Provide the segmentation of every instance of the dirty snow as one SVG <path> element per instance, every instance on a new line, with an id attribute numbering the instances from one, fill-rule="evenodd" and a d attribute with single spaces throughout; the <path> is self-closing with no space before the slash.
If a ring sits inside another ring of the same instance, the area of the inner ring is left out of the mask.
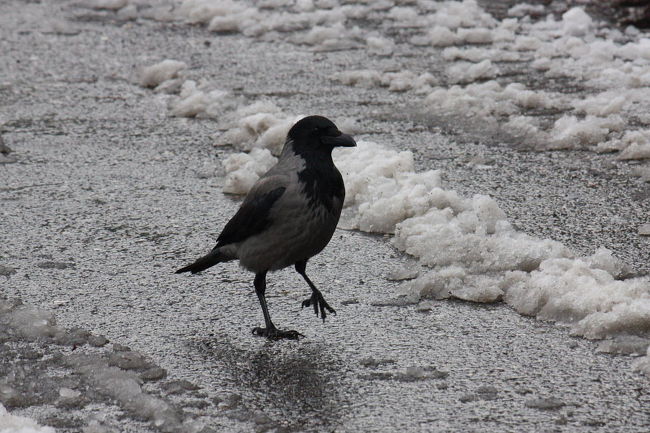
<path id="1" fill-rule="evenodd" d="M 0 402 L 0 433 L 55 433 L 55 429 L 51 427 L 44 427 L 39 425 L 36 421 L 26 417 L 18 416 L 8 413 L 5 407 Z"/>

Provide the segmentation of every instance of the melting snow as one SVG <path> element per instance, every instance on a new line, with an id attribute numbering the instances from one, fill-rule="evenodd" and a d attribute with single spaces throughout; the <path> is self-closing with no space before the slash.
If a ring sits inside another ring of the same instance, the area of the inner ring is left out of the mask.
<path id="1" fill-rule="evenodd" d="M 18 416 L 8 413 L 4 406 L 0 402 L 0 433 L 55 433 L 55 429 L 51 427 L 44 427 L 39 425 L 36 421 L 26 417 Z"/>

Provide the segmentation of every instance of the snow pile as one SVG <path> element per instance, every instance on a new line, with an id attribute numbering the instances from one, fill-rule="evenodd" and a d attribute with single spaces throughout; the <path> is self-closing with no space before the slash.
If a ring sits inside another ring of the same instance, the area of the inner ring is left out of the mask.
<path id="1" fill-rule="evenodd" d="M 360 141 L 356 149 L 345 149 L 337 150 L 335 160 L 344 177 L 347 191 L 345 205 L 355 207 L 356 213 L 354 227 L 367 232 L 393 233 L 396 224 L 407 218 L 422 214 L 431 207 L 437 195 L 429 192 L 441 186 L 439 171 L 429 171 L 422 173 L 413 173 L 414 162 L 412 152 L 396 152 L 382 148 L 372 143 Z"/>
<path id="2" fill-rule="evenodd" d="M 255 148 L 248 153 L 239 153 L 229 156 L 223 163 L 226 175 L 223 191 L 230 194 L 246 194 L 252 187 L 257 180 L 277 162 L 277 158 L 273 157 L 268 149 Z"/>
<path id="3" fill-rule="evenodd" d="M 457 60 L 466 60 L 470 62 L 478 63 L 488 59 L 493 62 L 498 61 L 516 61 L 520 59 L 520 55 L 516 52 L 493 49 L 485 48 L 475 48 L 477 47 L 467 48 L 450 47 L 444 49 L 442 52 L 442 57 L 446 60 L 452 61 Z"/>
<path id="4" fill-rule="evenodd" d="M 0 324 L 7 326 L 10 332 L 18 332 L 24 339 L 33 340 L 40 338 L 61 338 L 64 334 L 64 330 L 57 326 L 55 318 L 52 312 L 35 308 L 35 307 L 4 299 L 0 299 Z"/>
<path id="5" fill-rule="evenodd" d="M 140 83 L 143 87 L 154 88 L 161 85 L 163 82 L 177 78 L 178 78 L 181 71 L 187 68 L 187 64 L 183 62 L 170 59 L 166 59 L 156 64 L 143 68 L 140 73 Z"/>
<path id="6" fill-rule="evenodd" d="M 238 101 L 231 92 L 216 88 L 209 82 L 203 81 L 198 83 L 193 80 L 185 80 L 181 74 L 188 66 L 183 62 L 168 59 L 161 62 L 141 69 L 140 76 L 140 83 L 143 87 L 154 88 L 154 92 L 174 95 L 169 101 L 169 111 L 171 116 L 178 117 L 195 117 L 220 118 L 225 112 L 234 110 L 237 106 Z"/>
<path id="7" fill-rule="evenodd" d="M 221 17 L 240 14 L 246 7 L 239 2 L 228 0 L 219 1 L 205 0 L 185 0 L 180 6 L 177 11 L 178 14 L 185 18 L 187 22 L 195 24 L 200 23 L 208 23 L 216 17 Z"/>
<path id="8" fill-rule="evenodd" d="M 479 6 L 475 0 L 465 0 L 461 2 L 457 1 L 446 1 L 435 4 L 435 11 L 427 17 L 427 20 L 432 26 L 445 27 L 449 29 L 470 28 L 492 28 L 498 23 L 491 15 L 487 13 Z"/>
<path id="9" fill-rule="evenodd" d="M 529 90 L 521 83 L 511 83 L 504 87 L 496 81 L 492 80 L 482 83 L 477 83 L 464 86 L 455 85 L 449 88 L 439 87 L 434 88 L 426 97 L 423 103 L 425 111 L 435 116 L 448 117 L 456 119 L 461 118 L 470 123 L 480 119 L 486 128 L 497 130 L 500 125 L 508 135 L 537 144 L 547 142 L 547 133 L 540 131 L 536 119 L 521 115 L 528 110 L 560 109 L 566 106 L 566 102 L 562 96 L 550 92 Z M 501 119 L 507 119 L 503 124 Z"/>
<path id="10" fill-rule="evenodd" d="M 591 256 L 577 258 L 560 242 L 532 237 L 513 229 L 493 198 L 481 195 L 465 198 L 442 188 L 438 171 L 414 173 L 411 152 L 395 152 L 367 142 L 358 142 L 358 149 L 343 149 L 334 156 L 343 175 L 349 192 L 345 205 L 356 210 L 356 227 L 364 231 L 395 233 L 393 241 L 396 247 L 416 257 L 431 270 L 404 284 L 402 288 L 411 299 L 455 297 L 476 302 L 490 302 L 503 299 L 520 313 L 535 316 L 540 319 L 572 324 L 573 334 L 598 339 L 623 335 L 646 335 L 650 330 L 650 280 L 646 277 L 621 280 L 627 273 L 625 266 L 606 249 L 601 249 Z"/>
<path id="11" fill-rule="evenodd" d="M 494 78 L 499 72 L 498 68 L 489 60 L 487 59 L 475 64 L 466 62 L 458 62 L 448 67 L 447 74 L 449 82 L 453 84 L 460 83 L 467 83 L 476 81 L 480 79 Z"/>
<path id="12" fill-rule="evenodd" d="M 430 94 L 422 101 L 425 112 L 433 116 L 462 116 L 473 119 L 468 124 L 484 123 L 487 130 L 499 131 L 540 149 L 588 149 L 599 152 L 618 151 L 621 159 L 650 159 L 648 146 L 622 132 L 639 127 L 628 124 L 630 116 L 639 119 L 641 125 L 650 124 L 650 58 L 650 38 L 644 38 L 641 32 L 602 29 L 581 7 L 569 9 L 558 21 L 551 15 L 542 20 L 532 20 L 528 15 L 538 16 L 545 10 L 538 5 L 517 5 L 509 11 L 510 17 L 499 22 L 481 9 L 475 1 L 447 1 L 433 3 L 425 2 L 367 7 L 364 13 L 375 18 L 386 18 L 386 26 L 422 29 L 420 33 L 408 39 L 412 45 L 442 47 L 442 57 L 450 62 L 445 69 L 447 87 L 431 75 L 402 71 L 392 78 L 382 71 L 362 70 L 339 72 L 332 77 L 345 85 L 361 85 L 367 87 L 387 87 L 391 91 L 411 91 Z M 494 78 L 501 75 L 502 67 L 498 62 L 521 62 L 530 61 L 534 81 L 572 79 L 578 85 L 589 86 L 576 92 L 569 83 L 567 93 L 529 90 L 520 83 L 497 83 Z M 379 53 L 394 50 L 393 42 L 378 34 L 364 36 L 368 46 Z"/>
<path id="13" fill-rule="evenodd" d="M 513 17 L 535 16 L 544 14 L 546 9 L 544 5 L 533 5 L 525 3 L 521 3 L 514 6 L 507 10 L 507 15 Z"/>
<path id="14" fill-rule="evenodd" d="M 648 347 L 646 354 L 646 356 L 639 359 L 634 362 L 633 367 L 635 369 L 642 372 L 647 375 L 650 376 L 650 347 Z"/>
<path id="15" fill-rule="evenodd" d="M 0 402 L 0 433 L 55 433 L 55 429 L 51 427 L 44 427 L 39 425 L 36 421 L 26 417 L 17 416 L 9 414 L 4 406 Z"/>
<path id="16" fill-rule="evenodd" d="M 66 358 L 67 365 L 75 370 L 84 377 L 86 381 L 101 392 L 118 401 L 121 406 L 140 417 L 152 422 L 155 426 L 163 431 L 186 431 L 181 428 L 182 424 L 179 415 L 170 404 L 163 400 L 143 392 L 141 385 L 142 381 L 135 373 L 128 372 L 116 367 L 109 366 L 106 361 L 96 356 L 81 354 L 73 354 Z"/>
<path id="17" fill-rule="evenodd" d="M 624 120 L 619 116 L 598 117 L 589 115 L 585 118 L 581 120 L 571 115 L 564 115 L 555 122 L 550 134 L 550 141 L 546 147 L 550 149 L 558 149 L 587 148 L 591 146 L 595 146 L 604 141 L 612 131 L 620 131 L 624 126 Z"/>
<path id="18" fill-rule="evenodd" d="M 357 29 L 348 29 L 345 25 L 348 16 L 354 16 L 360 13 L 359 7 L 348 5 L 339 7 L 319 8 L 312 2 L 298 1 L 292 9 L 283 4 L 267 3 L 263 5 L 246 4 L 245 2 L 200 0 L 185 0 L 177 10 L 177 16 L 189 23 L 207 24 L 208 30 L 216 32 L 237 32 L 249 37 L 262 38 L 269 40 L 281 38 L 284 33 L 292 43 L 314 46 L 317 50 L 347 49 L 358 45 L 363 40 Z"/>
<path id="19" fill-rule="evenodd" d="M 198 84 L 192 80 L 187 80 L 182 84 L 179 97 L 173 100 L 170 105 L 170 112 L 172 116 L 179 117 L 204 117 L 217 118 L 225 111 L 231 109 L 236 106 L 236 102 L 230 92 L 218 89 L 210 89 L 210 84 Z"/>
<path id="20" fill-rule="evenodd" d="M 291 116 L 284 113 L 273 103 L 266 101 L 258 101 L 254 103 L 240 108 L 228 116 L 232 121 L 226 123 L 226 131 L 218 137 L 216 145 L 232 145 L 239 149 L 247 151 L 257 148 L 268 149 L 273 155 L 279 155 L 284 144 L 288 132 L 292 125 L 303 116 Z"/>
<path id="21" fill-rule="evenodd" d="M 650 159 L 650 130 L 645 129 L 643 130 L 631 131 L 626 133 L 619 141 L 618 139 L 619 146 L 622 150 L 618 157 L 620 159 Z"/>
<path id="22" fill-rule="evenodd" d="M 591 18 L 582 8 L 574 7 L 562 15 L 562 30 L 565 35 L 570 36 L 587 36 L 593 28 L 593 22 Z"/>
<path id="23" fill-rule="evenodd" d="M 450 1 L 436 3 L 434 12 L 420 18 L 411 19 L 408 26 L 415 27 L 428 27 L 424 34 L 415 36 L 409 41 L 415 45 L 428 45 L 438 47 L 447 47 L 453 45 L 476 44 L 487 44 L 504 37 L 503 32 L 493 29 L 497 24 L 496 20 L 480 8 L 474 0 L 466 0 L 462 2 Z"/>
<path id="24" fill-rule="evenodd" d="M 409 90 L 414 90 L 418 93 L 425 93 L 431 91 L 431 86 L 437 84 L 438 80 L 430 73 L 417 74 L 409 70 L 405 70 L 398 72 L 388 72 L 382 73 L 375 70 L 351 70 L 334 73 L 331 78 L 345 85 L 354 86 L 369 87 L 378 86 L 387 87 L 389 91 L 397 92 L 401 92 Z"/>
<path id="25" fill-rule="evenodd" d="M 617 280 L 625 271 L 624 266 L 612 256 L 611 251 L 601 248 L 593 256 L 577 259 L 550 259 L 543 262 L 538 269 L 528 274 L 514 272 L 507 274 L 502 285 L 506 293 L 506 301 L 522 314 L 531 315 L 540 319 L 556 321 L 572 324 L 572 333 L 592 339 L 599 339 L 621 335 L 647 336 L 650 331 L 650 281 L 647 277 Z"/>
<path id="26" fill-rule="evenodd" d="M 86 0 L 83 4 L 83 6 L 94 9 L 103 10 L 101 9 L 107 10 L 111 10 L 115 11 L 123 8 L 128 5 L 128 0 Z"/>
<path id="27" fill-rule="evenodd" d="M 366 43 L 368 48 L 368 52 L 379 55 L 389 55 L 393 53 L 395 46 L 394 40 L 378 36 L 368 36 L 366 39 Z"/>

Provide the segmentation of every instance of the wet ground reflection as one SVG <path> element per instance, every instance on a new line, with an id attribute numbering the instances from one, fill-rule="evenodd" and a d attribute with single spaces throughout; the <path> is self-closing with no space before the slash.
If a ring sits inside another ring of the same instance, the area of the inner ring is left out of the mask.
<path id="1" fill-rule="evenodd" d="M 261 411 L 286 431 L 323 430 L 334 430 L 338 420 L 342 419 L 350 403 L 344 400 L 346 393 L 340 391 L 345 374 L 342 361 L 325 344 L 305 342 L 266 342 L 259 344 L 244 346 L 227 339 L 213 337 L 194 343 L 195 349 L 199 350 L 208 361 L 216 362 L 215 368 L 221 368 L 226 381 L 231 381 L 241 395 L 241 403 L 250 411 Z"/>

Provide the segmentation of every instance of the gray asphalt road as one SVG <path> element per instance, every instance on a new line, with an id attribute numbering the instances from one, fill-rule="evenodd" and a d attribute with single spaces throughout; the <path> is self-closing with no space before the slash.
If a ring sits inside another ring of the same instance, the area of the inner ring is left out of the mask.
<path id="1" fill-rule="evenodd" d="M 208 78 L 251 99 L 268 97 L 290 113 L 318 113 L 361 119 L 368 139 L 415 151 L 420 168 L 442 168 L 448 185 L 465 194 L 478 192 L 494 195 L 515 224 L 529 233 L 560 240 L 579 251 L 590 252 L 599 245 L 608 246 L 640 272 L 648 271 L 648 241 L 636 236 L 636 227 L 648 214 L 647 186 L 629 175 L 630 165 L 604 156 L 581 152 L 543 153 L 520 152 L 507 145 L 478 141 L 462 131 L 450 136 L 447 127 L 396 114 L 409 111 L 409 95 L 340 86 L 327 78 L 336 70 L 380 66 L 390 59 L 366 56 L 361 50 L 315 53 L 280 42 L 268 43 L 233 35 L 217 37 L 198 27 L 149 21 L 120 22 L 113 13 L 80 8 L 71 2 L 25 2 L 10 0 L 0 4 L 0 126 L 18 162 L 0 165 L 0 262 L 2 295 L 55 313 L 60 330 L 51 337 L 31 338 L 24 323 L 2 321 L 0 400 L 12 413 L 29 416 L 60 431 L 193 431 L 648 431 L 649 381 L 629 367 L 634 358 L 594 353 L 596 343 L 570 337 L 564 328 L 519 316 L 504 305 L 481 305 L 445 301 L 416 306 L 395 306 L 396 283 L 386 280 L 387 273 L 410 260 L 397 252 L 382 238 L 339 229 L 328 249 L 310 264 L 312 278 L 339 312 L 324 324 L 299 304 L 308 292 L 299 276 L 287 270 L 270 276 L 270 306 L 275 322 L 307 335 L 301 342 L 268 343 L 249 334 L 262 320 L 249 275 L 231 264 L 195 277 L 172 275 L 174 269 L 209 247 L 238 202 L 220 192 L 221 177 L 203 175 L 206 162 L 216 165 L 232 150 L 213 147 L 216 121 L 168 118 L 165 99 L 135 84 L 136 68 L 170 57 L 190 64 L 189 76 Z M 426 60 L 407 52 L 398 55 L 410 69 L 436 69 L 438 60 Z M 477 154 L 492 159 L 497 170 L 478 170 L 465 162 Z M 122 374 L 137 374 L 142 386 L 120 394 Z M 132 401 L 148 398 L 164 410 L 148 410 Z"/>

